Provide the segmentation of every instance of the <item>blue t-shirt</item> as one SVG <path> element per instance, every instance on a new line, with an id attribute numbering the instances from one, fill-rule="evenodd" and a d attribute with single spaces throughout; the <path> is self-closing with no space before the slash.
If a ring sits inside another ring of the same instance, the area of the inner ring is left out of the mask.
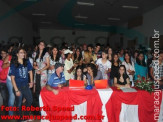
<path id="1" fill-rule="evenodd" d="M 25 86 L 28 84 L 28 72 L 32 70 L 33 67 L 32 66 L 30 62 L 29 63 L 29 59 L 27 62 L 27 66 L 25 68 L 23 64 L 19 64 L 19 66 L 17 67 L 13 64 L 11 64 L 9 74 L 11 76 L 15 76 L 15 81 L 18 88 Z"/>
<path id="2" fill-rule="evenodd" d="M 59 84 L 63 84 L 66 83 L 65 77 L 63 71 L 60 75 L 60 79 L 58 76 L 56 73 L 57 72 L 53 73 L 47 83 L 49 85 L 52 87 L 58 87 Z"/>
<path id="3" fill-rule="evenodd" d="M 147 77 L 147 73 L 148 73 L 147 67 L 142 66 L 137 64 L 136 62 L 135 65 L 135 80 L 137 80 L 137 76 L 140 75 L 141 77 L 145 77 L 146 78 Z"/>

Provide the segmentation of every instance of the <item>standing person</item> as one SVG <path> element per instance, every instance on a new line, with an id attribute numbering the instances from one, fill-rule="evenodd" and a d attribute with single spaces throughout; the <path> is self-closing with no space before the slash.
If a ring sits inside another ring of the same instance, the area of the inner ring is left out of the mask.
<path id="1" fill-rule="evenodd" d="M 21 117 L 21 111 L 22 113 L 21 109 L 22 101 L 23 96 L 26 100 L 26 107 L 30 107 L 32 103 L 32 94 L 30 88 L 34 87 L 33 86 L 33 76 L 31 62 L 30 64 L 29 60 L 25 59 L 25 56 L 24 51 L 26 51 L 22 48 L 19 48 L 16 52 L 16 57 L 14 57 L 12 58 L 12 62 L 10 68 L 10 73 L 9 73 L 11 77 L 12 85 L 13 83 L 14 90 L 16 97 L 16 106 L 19 107 L 19 111 L 17 111 L 17 115 L 20 115 Z M 28 83 L 28 74 L 29 72 L 30 79 L 30 83 Z M 25 115 L 29 115 L 29 111 L 25 111 Z"/>
<path id="2" fill-rule="evenodd" d="M 53 46 L 51 51 L 50 60 L 50 66 L 48 70 L 48 79 L 49 79 L 51 75 L 55 72 L 55 64 L 59 62 L 59 60 L 60 56 L 59 51 L 57 47 L 58 46 Z"/>
<path id="3" fill-rule="evenodd" d="M 82 65 L 83 59 L 82 58 L 82 54 L 80 48 L 77 48 L 73 57 L 72 58 L 74 63 L 79 64 L 77 65 Z"/>
<path id="4" fill-rule="evenodd" d="M 98 55 L 94 54 L 93 49 L 93 45 L 89 44 L 91 45 L 88 45 L 88 51 L 85 51 L 84 54 L 84 58 L 83 56 L 84 60 L 84 63 L 87 64 L 93 62 L 91 63 L 95 63 L 96 59 L 97 61 L 97 56 Z"/>
<path id="5" fill-rule="evenodd" d="M 124 61 L 122 62 L 123 66 L 124 64 L 127 72 L 128 77 L 129 76 L 130 83 L 131 83 L 133 87 L 134 85 L 133 77 L 135 72 L 134 62 L 132 61 L 131 60 L 131 56 L 127 51 L 124 55 Z"/>
<path id="6" fill-rule="evenodd" d="M 64 64 L 66 59 L 65 56 L 64 51 L 68 48 L 64 46 L 62 46 L 61 49 L 61 56 L 59 60 L 60 63 L 63 64 Z"/>
<path id="7" fill-rule="evenodd" d="M 101 58 L 101 53 L 103 52 L 100 51 L 101 47 L 101 44 L 99 43 L 97 43 L 95 47 L 94 55 L 95 53 L 97 55 L 97 59 Z"/>
<path id="8" fill-rule="evenodd" d="M 66 81 L 67 86 L 69 86 L 69 81 L 73 74 L 73 70 L 75 69 L 77 65 L 75 64 L 73 64 L 72 55 L 73 52 L 68 49 L 66 51 L 65 49 L 64 55 L 65 53 L 66 61 L 65 59 L 64 73 Z"/>
<path id="9" fill-rule="evenodd" d="M 108 79 L 109 81 L 110 77 L 108 77 L 108 73 L 112 72 L 111 71 L 111 63 L 107 58 L 108 54 L 107 56 L 107 51 L 103 50 L 102 53 L 102 58 L 99 58 L 96 63 L 98 67 L 98 68 L 102 73 L 104 79 Z"/>
<path id="10" fill-rule="evenodd" d="M 135 69 L 135 77 L 134 75 L 136 81 L 138 77 L 139 76 L 147 78 L 148 76 L 147 77 L 148 72 L 146 63 L 145 62 L 144 54 L 141 52 L 138 54 L 137 60 L 136 58 Z"/>
<path id="11" fill-rule="evenodd" d="M 119 70 L 119 65 L 120 67 L 121 63 L 120 61 L 117 53 L 116 52 L 113 56 L 112 64 L 111 68 L 110 77 L 110 85 L 111 87 L 114 83 L 113 80 L 114 82 L 114 77 L 117 75 Z"/>
<path id="12" fill-rule="evenodd" d="M 0 60 L 0 75 L 6 75 L 4 76 L 0 76 L 0 92 L 3 99 L 3 105 L 7 107 L 8 105 L 8 91 L 6 83 L 6 81 L 8 73 L 4 74 L 4 71 L 2 66 L 5 59 L 8 55 L 7 49 L 5 47 L 1 49 L 1 54 L 2 60 Z M 5 115 L 9 114 L 7 113 L 9 112 L 5 111 Z M 6 70 L 8 70 L 7 68 Z"/>
<path id="13" fill-rule="evenodd" d="M 124 60 L 124 49 L 121 49 L 119 52 L 119 58 L 122 63 Z"/>
<path id="14" fill-rule="evenodd" d="M 36 83 L 36 88 L 38 84 L 39 86 L 40 84 L 41 88 L 45 86 L 47 81 L 47 69 L 49 68 L 50 62 L 49 57 L 49 53 L 46 51 L 45 46 L 45 42 L 43 41 L 41 41 L 38 46 L 39 49 L 38 50 L 36 54 L 36 56 L 34 60 L 34 64 L 35 74 L 34 82 Z M 41 80 L 38 82 L 41 82 L 37 84 L 36 81 L 36 77 Z"/>
<path id="15" fill-rule="evenodd" d="M 114 86 L 119 87 L 123 87 L 130 88 L 130 83 L 129 78 L 126 72 L 126 69 L 124 65 L 121 65 L 119 69 L 119 73 L 114 77 Z"/>
<path id="16" fill-rule="evenodd" d="M 109 47 L 108 50 L 108 60 L 111 61 L 112 61 L 113 57 L 113 51 L 111 47 Z"/>

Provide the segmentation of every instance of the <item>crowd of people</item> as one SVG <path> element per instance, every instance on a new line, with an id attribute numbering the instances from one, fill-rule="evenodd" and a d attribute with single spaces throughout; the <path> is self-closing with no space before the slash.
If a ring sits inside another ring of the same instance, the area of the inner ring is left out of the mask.
<path id="1" fill-rule="evenodd" d="M 45 41 L 40 41 L 39 44 L 34 47 L 17 45 L 4 46 L 0 48 L 1 53 L 0 68 L 0 90 L 3 100 L 3 105 L 13 107 L 14 105 L 21 108 L 21 105 L 25 103 L 27 107 L 32 105 L 39 106 L 39 95 L 42 88 L 45 87 L 56 95 L 60 91 L 56 88 L 67 86 L 69 86 L 69 80 L 71 79 L 84 81 L 85 86 L 90 85 L 94 86 L 94 81 L 97 80 L 107 79 L 109 86 L 122 87 L 130 88 L 135 86 L 135 81 L 139 77 L 143 77 L 154 81 L 154 71 L 155 65 L 152 61 L 156 59 L 152 50 L 147 51 L 140 49 L 122 49 L 124 48 L 113 50 L 109 45 L 105 46 L 101 46 L 98 42 L 94 47 L 92 44 L 87 45 L 85 44 L 78 46 L 73 44 L 69 47 L 65 42 L 60 48 L 56 45 L 46 45 Z M 159 66 L 160 88 L 163 89 L 163 53 L 161 50 L 159 53 Z M 7 113 L 4 114 L 12 115 L 14 114 L 12 110 Z M 15 114 L 22 115 L 21 109 Z M 29 113 L 27 110 L 24 114 L 28 115 Z"/>

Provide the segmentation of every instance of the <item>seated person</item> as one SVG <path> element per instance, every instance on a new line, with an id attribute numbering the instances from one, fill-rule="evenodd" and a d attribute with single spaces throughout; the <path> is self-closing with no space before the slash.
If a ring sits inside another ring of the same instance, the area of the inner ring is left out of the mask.
<path id="1" fill-rule="evenodd" d="M 121 65 L 119 69 L 119 73 L 114 77 L 114 86 L 119 87 L 123 87 L 130 88 L 130 84 L 129 77 L 126 72 L 126 69 L 124 65 Z"/>
<path id="2" fill-rule="evenodd" d="M 87 84 L 89 85 L 93 85 L 94 87 L 94 80 L 99 80 L 103 79 L 102 72 L 98 70 L 95 64 L 91 63 L 89 64 L 88 64 L 87 68 L 87 72 L 88 72 L 86 76 L 87 78 Z"/>
<path id="3" fill-rule="evenodd" d="M 71 77 L 73 78 L 70 79 L 76 80 L 80 80 L 84 81 L 85 85 L 86 83 L 86 77 L 83 73 L 82 68 L 82 66 L 77 66 L 76 70 L 75 71 L 75 75 Z"/>
<path id="4" fill-rule="evenodd" d="M 56 63 L 55 66 L 55 71 L 51 76 L 47 83 L 46 88 L 54 93 L 55 95 L 58 94 L 58 90 L 57 89 L 53 89 L 55 88 L 64 86 L 66 82 L 65 77 L 63 71 L 63 64 L 59 63 Z"/>

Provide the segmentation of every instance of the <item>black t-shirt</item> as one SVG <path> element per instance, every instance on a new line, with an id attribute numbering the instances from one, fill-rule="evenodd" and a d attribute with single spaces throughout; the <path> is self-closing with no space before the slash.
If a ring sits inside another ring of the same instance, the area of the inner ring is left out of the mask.
<path id="1" fill-rule="evenodd" d="M 115 66 L 114 63 L 111 67 L 110 79 L 113 79 L 118 73 L 119 69 L 119 65 L 117 66 Z"/>
<path id="2" fill-rule="evenodd" d="M 118 74 L 114 77 L 117 78 L 117 84 L 122 85 L 126 85 L 127 83 L 127 78 L 128 78 L 130 77 L 126 74 L 127 75 L 123 75 L 124 81 L 125 82 L 122 82 L 119 80 L 120 78 L 119 74 Z"/>

